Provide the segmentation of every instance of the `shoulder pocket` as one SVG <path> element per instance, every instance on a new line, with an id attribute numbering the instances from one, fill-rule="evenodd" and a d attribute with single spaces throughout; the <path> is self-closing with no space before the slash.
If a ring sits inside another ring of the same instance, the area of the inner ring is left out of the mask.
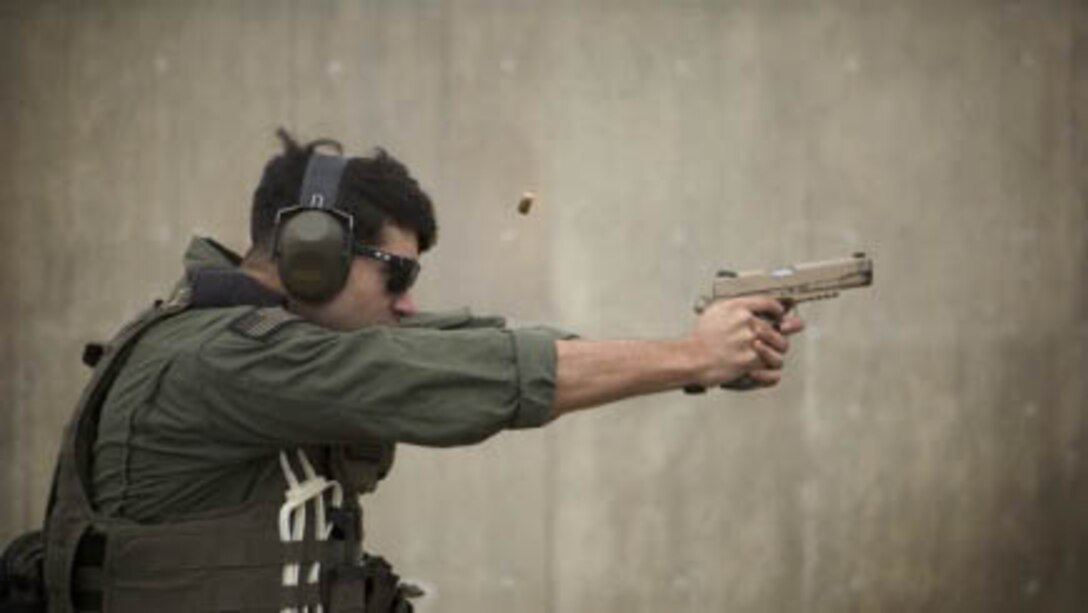
<path id="1" fill-rule="evenodd" d="M 288 324 L 302 320 L 302 318 L 280 307 L 254 309 L 230 323 L 230 329 L 239 334 L 253 339 L 264 340 Z"/>

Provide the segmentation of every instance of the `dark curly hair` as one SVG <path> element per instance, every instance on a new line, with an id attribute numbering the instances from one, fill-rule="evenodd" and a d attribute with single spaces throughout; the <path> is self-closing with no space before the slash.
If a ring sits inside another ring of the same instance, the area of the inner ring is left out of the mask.
<path id="1" fill-rule="evenodd" d="M 355 217 L 354 232 L 356 239 L 366 244 L 377 245 L 384 227 L 389 223 L 417 234 L 420 253 L 429 250 L 437 240 L 437 228 L 432 202 L 403 164 L 381 148 L 376 148 L 372 157 L 353 157 L 347 162 L 341 182 L 339 207 Z M 275 218 L 278 210 L 298 204 L 303 179 L 310 156 L 320 147 L 332 147 L 342 154 L 341 144 L 331 139 L 318 139 L 301 146 L 285 129 L 281 128 L 276 132 L 284 148 L 283 152 L 269 160 L 265 166 L 261 180 L 253 195 L 250 225 L 251 249 L 266 254 L 271 254 L 275 230 Z"/>

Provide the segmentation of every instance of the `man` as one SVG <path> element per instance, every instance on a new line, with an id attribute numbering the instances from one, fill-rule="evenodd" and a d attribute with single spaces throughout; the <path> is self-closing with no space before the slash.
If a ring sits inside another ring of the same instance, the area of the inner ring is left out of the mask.
<path id="1" fill-rule="evenodd" d="M 320 141 L 302 147 L 281 130 L 284 152 L 269 162 L 253 198 L 250 251 L 242 259 L 207 238 L 194 241 L 185 257 L 186 275 L 169 298 L 129 327 L 109 346 L 72 424 L 62 455 L 47 530 L 46 574 L 51 610 L 164 611 L 411 611 L 404 589 L 383 559 L 362 553 L 358 494 L 370 492 L 389 470 L 395 442 L 440 446 L 476 443 L 506 428 L 540 427 L 568 412 L 693 384 L 709 387 L 744 378 L 759 388 L 779 383 L 790 336 L 804 326 L 777 301 L 762 296 L 719 302 L 705 310 L 688 336 L 665 340 L 586 341 L 549 328 L 506 329 L 499 318 L 476 318 L 466 312 L 420 315 L 410 291 L 419 269 L 418 257 L 435 243 L 437 230 L 431 201 L 403 165 L 380 149 L 373 158 L 341 158 L 316 154 Z"/>

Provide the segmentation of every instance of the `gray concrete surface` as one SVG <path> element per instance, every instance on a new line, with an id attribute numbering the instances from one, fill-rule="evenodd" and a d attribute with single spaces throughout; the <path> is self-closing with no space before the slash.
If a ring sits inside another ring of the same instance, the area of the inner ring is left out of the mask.
<path id="1" fill-rule="evenodd" d="M 466 304 L 521 320 L 553 322 L 594 337 L 676 336 L 691 324 L 690 304 L 719 266 L 746 268 L 869 251 L 877 262 L 874 288 L 804 309 L 810 328 L 794 347 L 789 379 L 775 391 L 749 395 L 657 396 L 567 418 L 543 430 L 500 436 L 479 447 L 454 450 L 403 449 L 395 474 L 368 506 L 370 544 L 435 589 L 426 611 L 1074 612 L 1088 609 L 1088 10 L 1082 1 L 570 2 L 380 2 L 376 1 L 82 2 L 5 2 L 0 9 L 0 267 L 0 540 L 39 522 L 61 428 L 87 374 L 77 359 L 83 342 L 103 337 L 171 282 L 190 233 L 210 233 L 244 249 L 247 201 L 280 124 L 305 137 L 338 136 L 355 152 L 380 143 L 408 163 L 439 203 L 442 241 L 427 261 L 418 297 L 430 307 Z M 525 188 L 541 195 L 529 217 L 513 212 Z"/>

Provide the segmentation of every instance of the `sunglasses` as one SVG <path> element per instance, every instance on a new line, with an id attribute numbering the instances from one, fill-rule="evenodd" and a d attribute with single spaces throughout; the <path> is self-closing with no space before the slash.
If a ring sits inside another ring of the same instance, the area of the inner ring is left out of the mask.
<path id="1" fill-rule="evenodd" d="M 416 280 L 421 269 L 420 263 L 415 259 L 390 253 L 356 242 L 353 246 L 354 254 L 376 260 L 385 264 L 386 278 L 386 289 L 392 294 L 402 294 L 408 291 Z"/>

